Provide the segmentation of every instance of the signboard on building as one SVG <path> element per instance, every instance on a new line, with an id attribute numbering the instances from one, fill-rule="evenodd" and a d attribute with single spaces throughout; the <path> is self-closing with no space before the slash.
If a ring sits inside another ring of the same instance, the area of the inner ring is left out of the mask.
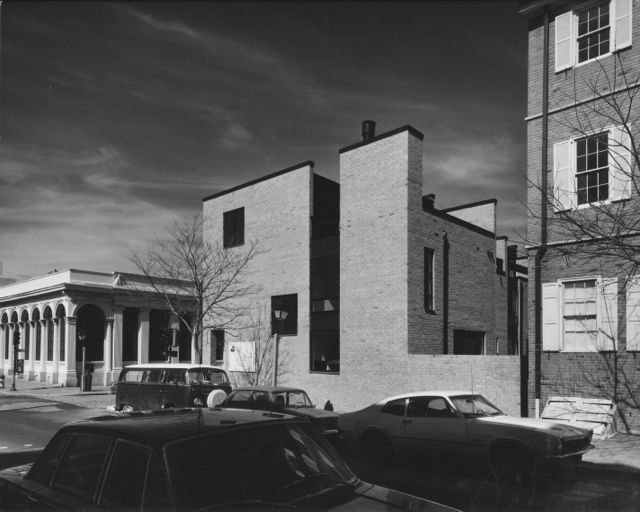
<path id="1" fill-rule="evenodd" d="M 248 341 L 246 342 L 237 342 L 229 343 L 228 354 L 228 359 L 229 363 L 228 367 L 228 371 L 235 372 L 255 372 L 255 342 Z"/>

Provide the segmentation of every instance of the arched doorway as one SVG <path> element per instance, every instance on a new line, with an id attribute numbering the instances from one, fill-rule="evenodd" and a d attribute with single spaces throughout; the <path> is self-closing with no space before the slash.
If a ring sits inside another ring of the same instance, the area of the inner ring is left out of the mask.
<path id="1" fill-rule="evenodd" d="M 86 348 L 85 361 L 104 361 L 104 341 L 105 335 L 106 319 L 102 309 L 95 305 L 88 304 L 79 308 L 77 315 L 77 329 L 78 341 L 76 344 L 76 361 L 82 361 L 82 348 L 83 344 L 80 341 L 80 333 L 84 333 L 85 337 L 84 345 Z"/>

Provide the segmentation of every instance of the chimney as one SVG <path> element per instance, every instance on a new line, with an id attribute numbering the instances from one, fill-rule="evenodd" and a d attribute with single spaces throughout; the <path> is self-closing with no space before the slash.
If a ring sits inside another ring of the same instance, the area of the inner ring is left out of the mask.
<path id="1" fill-rule="evenodd" d="M 422 201 L 423 210 L 428 211 L 433 211 L 435 207 L 435 195 L 436 194 L 432 193 L 425 196 L 423 196 Z"/>
<path id="2" fill-rule="evenodd" d="M 371 120 L 366 120 L 362 122 L 362 131 L 363 141 L 367 142 L 371 140 L 375 137 L 375 129 L 376 123 Z"/>

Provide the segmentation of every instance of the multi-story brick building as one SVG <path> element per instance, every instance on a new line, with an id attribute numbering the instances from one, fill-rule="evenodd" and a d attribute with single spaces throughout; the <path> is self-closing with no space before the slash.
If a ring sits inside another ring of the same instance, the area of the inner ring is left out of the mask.
<path id="1" fill-rule="evenodd" d="M 637 147 L 639 104 L 637 98 L 640 67 L 640 3 L 630 0 L 583 1 L 522 1 L 521 12 L 528 20 L 528 108 L 526 121 L 528 142 L 529 270 L 534 288 L 530 294 L 530 402 L 537 414 L 550 396 L 607 398 L 617 404 L 623 424 L 628 430 L 640 430 L 640 366 L 636 360 L 640 351 L 639 318 L 640 286 L 636 278 L 638 231 Z"/>
<path id="2" fill-rule="evenodd" d="M 287 309 L 288 316 L 280 328 L 279 360 L 287 360 L 287 371 L 278 382 L 303 386 L 319 404 L 329 399 L 341 410 L 362 406 L 382 397 L 410 390 L 439 388 L 480 390 L 515 414 L 520 414 L 520 347 L 523 337 L 518 305 L 524 290 L 522 274 L 516 275 L 515 252 L 503 237 L 496 237 L 496 200 L 440 210 L 435 207 L 433 194 L 423 195 L 422 134 L 408 125 L 375 137 L 375 122 L 363 122 L 363 140 L 340 150 L 340 184 L 314 173 L 314 163 L 306 162 L 204 198 L 205 237 L 209 242 L 223 241 L 227 250 L 241 250 L 245 241 L 256 241 L 259 254 L 249 262 L 244 279 L 261 290 L 251 301 L 254 307 Z"/>

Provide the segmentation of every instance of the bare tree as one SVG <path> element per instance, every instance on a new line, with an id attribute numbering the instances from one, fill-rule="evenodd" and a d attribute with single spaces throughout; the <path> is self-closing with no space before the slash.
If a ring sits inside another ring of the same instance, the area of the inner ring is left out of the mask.
<path id="1" fill-rule="evenodd" d="M 273 381 L 275 343 L 271 330 L 270 316 L 266 307 L 257 306 L 248 313 L 243 324 L 235 335 L 241 342 L 235 343 L 238 345 L 243 342 L 250 344 L 250 351 L 239 350 L 236 357 L 241 371 L 231 373 L 233 378 L 236 386 L 252 385 L 268 385 Z M 277 372 L 279 378 L 287 374 L 289 370 L 289 358 L 285 352 L 280 351 L 278 361 Z M 235 345 L 231 343 L 231 350 Z"/>
<path id="2" fill-rule="evenodd" d="M 243 278 L 248 264 L 257 254 L 256 244 L 249 242 L 240 247 L 223 248 L 222 244 L 205 240 L 203 236 L 204 221 L 202 215 L 198 214 L 193 217 L 179 220 L 166 229 L 164 236 L 158 238 L 143 251 L 132 250 L 129 259 L 146 278 L 151 289 L 162 297 L 167 308 L 177 316 L 190 334 L 196 362 L 203 363 L 203 333 L 210 329 L 225 329 L 235 324 L 245 314 L 244 301 L 254 290 L 252 285 L 246 283 Z"/>

